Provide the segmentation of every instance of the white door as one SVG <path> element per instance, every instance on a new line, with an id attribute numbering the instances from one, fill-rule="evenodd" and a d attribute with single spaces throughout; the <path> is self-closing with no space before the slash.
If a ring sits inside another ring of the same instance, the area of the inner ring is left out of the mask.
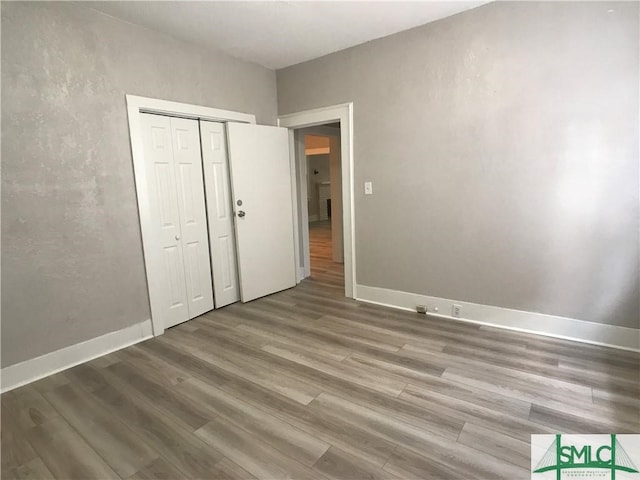
<path id="1" fill-rule="evenodd" d="M 200 126 L 207 210 L 209 225 L 209 236 L 215 307 L 219 308 L 240 300 L 237 271 L 235 238 L 231 198 L 225 129 L 223 123 L 207 121 L 200 121 Z"/>
<path id="2" fill-rule="evenodd" d="M 200 145 L 197 121 L 146 114 L 141 114 L 146 178 L 149 195 L 147 204 L 139 208 L 148 208 L 154 225 L 151 237 L 145 239 L 145 260 L 147 264 L 149 289 L 153 317 L 161 319 L 165 329 L 213 309 L 213 301 L 204 198 Z"/>
<path id="3" fill-rule="evenodd" d="M 229 123 L 227 129 L 232 191 L 232 196 L 236 213 L 235 224 L 241 298 L 243 303 L 296 285 L 291 174 L 287 129 L 269 126 Z"/>
<path id="4" fill-rule="evenodd" d="M 170 118 L 173 136 L 173 148 L 177 182 L 178 200 L 182 234 L 181 243 L 183 252 L 189 311 L 189 318 L 193 318 L 213 309 L 213 296 L 206 211 L 200 139 L 198 121 L 180 118 Z"/>

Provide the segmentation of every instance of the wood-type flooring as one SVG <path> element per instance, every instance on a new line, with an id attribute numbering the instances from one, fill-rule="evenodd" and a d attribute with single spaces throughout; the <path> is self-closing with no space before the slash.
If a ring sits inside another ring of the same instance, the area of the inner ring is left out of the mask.
<path id="1" fill-rule="evenodd" d="M 115 479 L 183 479 L 434 479 L 513 480 L 530 478 L 530 435 L 544 433 L 636 433 L 640 431 L 639 354 L 409 313 L 344 298 L 342 266 L 331 261 L 330 230 L 326 222 L 311 227 L 312 276 L 296 287 L 246 304 L 237 303 L 167 330 L 164 335 L 102 357 L 2 395 L 2 478 Z"/>

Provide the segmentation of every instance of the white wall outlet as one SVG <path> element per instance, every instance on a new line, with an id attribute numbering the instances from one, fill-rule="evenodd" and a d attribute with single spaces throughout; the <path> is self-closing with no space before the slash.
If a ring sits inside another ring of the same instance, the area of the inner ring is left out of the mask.
<path id="1" fill-rule="evenodd" d="M 461 314 L 462 306 L 458 304 L 453 304 L 452 307 L 452 316 L 458 318 L 462 315 Z"/>
<path id="2" fill-rule="evenodd" d="M 372 182 L 370 181 L 368 181 L 364 183 L 364 191 L 365 195 L 371 195 L 373 192 L 372 186 Z"/>

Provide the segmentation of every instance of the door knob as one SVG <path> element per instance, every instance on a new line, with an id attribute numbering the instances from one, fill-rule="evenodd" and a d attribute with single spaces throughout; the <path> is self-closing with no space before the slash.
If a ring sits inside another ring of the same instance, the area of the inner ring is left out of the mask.
<path id="1" fill-rule="evenodd" d="M 179 235 L 175 235 L 175 240 L 178 241 L 180 240 L 180 236 Z"/>
<path id="2" fill-rule="evenodd" d="M 241 218 L 245 216 L 247 214 L 244 211 L 240 210 L 237 215 Z"/>

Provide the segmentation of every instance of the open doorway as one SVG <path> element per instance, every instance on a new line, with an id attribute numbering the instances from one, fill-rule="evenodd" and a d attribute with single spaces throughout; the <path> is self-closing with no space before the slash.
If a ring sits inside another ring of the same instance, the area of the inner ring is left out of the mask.
<path id="1" fill-rule="evenodd" d="M 325 238 L 331 235 L 331 262 L 336 265 L 327 265 L 337 269 L 343 264 L 344 295 L 349 298 L 356 298 L 356 272 L 354 228 L 353 219 L 354 215 L 353 152 L 353 103 L 336 105 L 278 116 L 278 125 L 289 129 L 292 176 L 292 182 L 295 186 L 294 191 L 294 210 L 296 261 L 298 268 L 298 281 L 311 276 L 311 270 L 309 224 L 309 202 L 307 169 L 304 134 L 302 130 L 311 128 L 315 129 L 306 133 L 334 137 L 337 147 L 333 150 L 340 153 L 340 166 L 329 183 L 341 186 L 338 191 L 339 199 L 331 198 L 331 228 L 324 231 Z M 335 236 L 340 239 L 341 248 L 333 248 Z M 340 254 L 342 258 L 333 263 L 334 252 Z M 324 255 L 328 259 L 326 251 Z"/>
<path id="2" fill-rule="evenodd" d="M 308 218 L 310 274 L 311 279 L 324 285 L 340 289 L 344 289 L 344 245 L 342 229 L 342 196 L 341 175 L 340 122 L 300 129 L 298 133 L 304 143 L 304 159 L 299 159 L 306 163 L 307 206 Z"/>

